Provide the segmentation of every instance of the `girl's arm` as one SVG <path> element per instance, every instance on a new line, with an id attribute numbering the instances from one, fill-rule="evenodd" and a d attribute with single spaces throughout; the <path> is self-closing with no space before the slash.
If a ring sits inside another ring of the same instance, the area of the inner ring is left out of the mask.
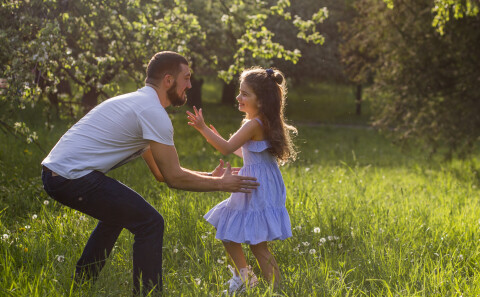
<path id="1" fill-rule="evenodd" d="M 243 158 L 243 153 L 241 148 L 239 148 L 233 153 L 236 155 L 242 158 Z M 223 138 L 219 133 L 214 126 L 210 124 L 210 129 L 217 135 Z"/>
<path id="2" fill-rule="evenodd" d="M 213 130 L 207 127 L 204 121 L 203 116 L 202 109 L 198 110 L 194 107 L 195 114 L 187 111 L 189 122 L 188 124 L 195 128 L 203 135 L 205 139 L 219 151 L 223 154 L 226 155 L 236 152 L 243 144 L 252 139 L 252 138 L 259 129 L 261 129 L 260 124 L 256 121 L 249 121 L 242 126 L 231 138 L 227 141 L 220 136 L 216 134 Z"/>

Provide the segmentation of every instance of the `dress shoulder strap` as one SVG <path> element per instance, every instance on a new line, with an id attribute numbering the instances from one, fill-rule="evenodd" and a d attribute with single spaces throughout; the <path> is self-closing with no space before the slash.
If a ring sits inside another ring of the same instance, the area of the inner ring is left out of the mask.
<path id="1" fill-rule="evenodd" d="M 255 118 L 256 122 L 257 121 L 262 127 L 263 125 L 262 121 L 258 118 Z"/>

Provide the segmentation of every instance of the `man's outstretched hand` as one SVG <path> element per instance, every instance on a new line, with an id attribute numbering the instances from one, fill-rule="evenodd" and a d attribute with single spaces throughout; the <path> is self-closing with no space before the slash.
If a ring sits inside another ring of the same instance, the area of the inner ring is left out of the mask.
<path id="1" fill-rule="evenodd" d="M 224 173 L 221 177 L 221 191 L 228 192 L 237 192 L 250 193 L 259 186 L 259 183 L 257 182 L 255 177 L 242 176 L 238 175 L 232 174 L 232 170 L 231 166 L 227 161 L 226 167 Z"/>
<path id="2" fill-rule="evenodd" d="M 219 165 L 212 171 L 212 176 L 216 177 L 220 177 L 224 174 L 225 170 L 224 166 L 224 162 L 221 158 L 219 161 Z M 236 167 L 232 168 L 231 169 L 231 173 L 234 175 L 238 175 L 240 168 Z"/>

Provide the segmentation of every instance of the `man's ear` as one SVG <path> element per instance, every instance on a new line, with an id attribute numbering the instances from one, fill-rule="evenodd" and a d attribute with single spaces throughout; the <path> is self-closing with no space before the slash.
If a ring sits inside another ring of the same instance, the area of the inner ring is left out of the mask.
<path id="1" fill-rule="evenodd" d="M 169 74 L 166 74 L 163 79 L 165 84 L 167 87 L 168 88 L 173 84 L 174 80 L 173 76 Z"/>

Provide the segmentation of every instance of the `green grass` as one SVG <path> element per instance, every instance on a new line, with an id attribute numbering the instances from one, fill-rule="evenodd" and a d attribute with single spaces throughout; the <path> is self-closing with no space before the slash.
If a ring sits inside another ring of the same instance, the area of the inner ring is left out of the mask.
<path id="1" fill-rule="evenodd" d="M 287 188 L 287 207 L 292 221 L 293 238 L 271 244 L 284 278 L 281 289 L 275 291 L 264 282 L 244 296 L 476 296 L 480 294 L 480 234 L 479 179 L 480 161 L 478 154 L 469 159 L 446 162 L 428 158 L 419 150 L 401 151 L 374 130 L 327 126 L 314 127 L 300 125 L 296 141 L 300 149 L 299 160 L 281 168 Z M 133 236 L 127 231 L 123 231 L 107 264 L 96 283 L 75 288 L 70 280 L 75 264 L 95 224 L 95 220 L 60 205 L 52 200 L 43 192 L 40 179 L 40 163 L 44 156 L 39 150 L 0 133 L 0 296 L 129 296 L 132 288 L 131 280 Z M 196 193 L 173 190 L 155 181 L 140 159 L 109 173 L 140 193 L 164 216 L 166 223 L 164 246 L 164 296 L 217 296 L 230 277 L 222 244 L 214 238 L 214 229 L 202 219 L 203 214 L 215 204 L 229 196 L 225 193 Z M 221 156 L 210 147 L 193 128 L 186 125 L 185 107 L 171 114 L 175 129 L 175 140 L 181 163 L 185 167 L 200 170 L 212 169 Z M 205 107 L 207 120 L 217 126 L 224 135 L 234 132 L 242 118 L 239 113 L 207 101 Z M 37 128 L 42 146 L 50 149 L 66 129 L 66 123 L 57 123 L 48 131 L 39 123 Z M 251 254 L 247 252 L 250 263 L 259 276 L 259 270 Z M 225 158 L 238 166 L 242 164 L 238 157 L 230 156 Z"/>

